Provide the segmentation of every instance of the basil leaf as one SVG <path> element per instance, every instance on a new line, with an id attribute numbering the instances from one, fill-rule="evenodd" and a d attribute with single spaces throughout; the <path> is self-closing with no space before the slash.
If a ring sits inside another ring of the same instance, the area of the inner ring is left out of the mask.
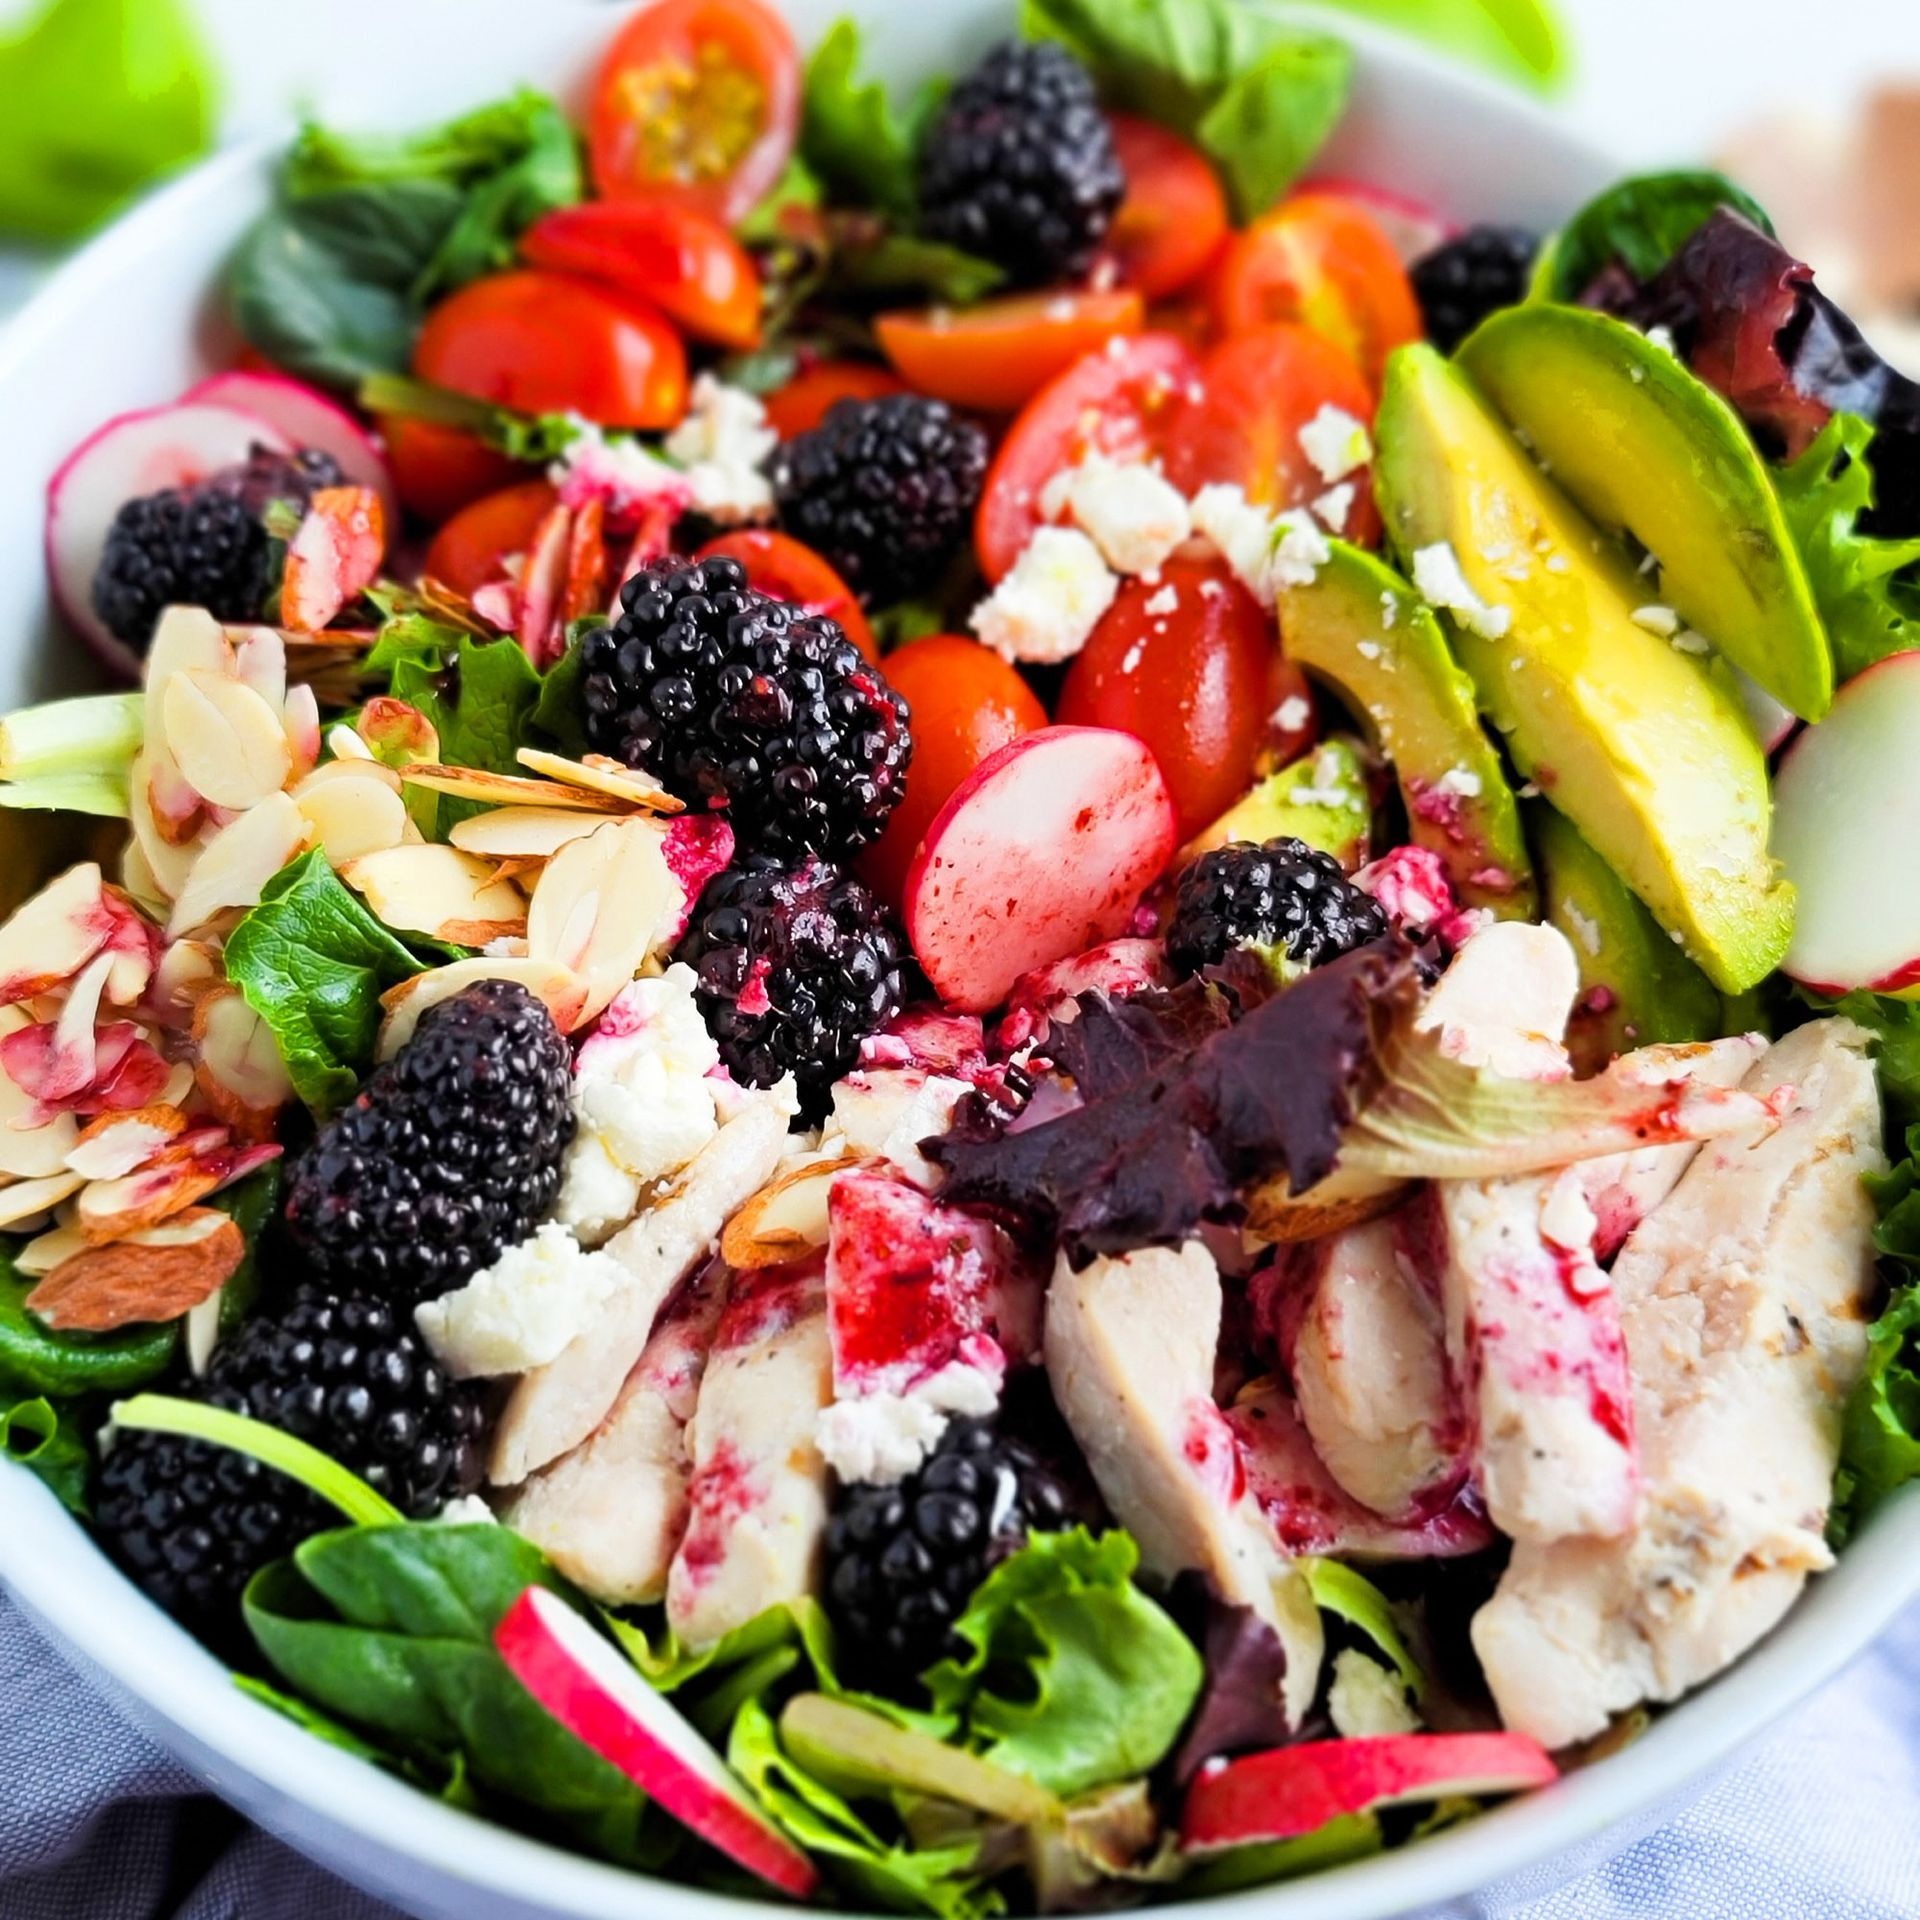
<path id="1" fill-rule="evenodd" d="M 1275 47 L 1226 86 L 1195 128 L 1200 148 L 1215 160 L 1234 205 L 1248 218 L 1272 205 L 1294 184 L 1333 131 L 1343 113 L 1351 81 L 1352 55 L 1340 42 L 1317 36 L 1301 36 Z"/>
<path id="2" fill-rule="evenodd" d="M 379 922 L 334 875 L 322 851 L 314 850 L 284 868 L 264 887 L 260 903 L 245 915 L 229 938 L 224 954 L 228 976 L 272 1030 L 296 1093 L 317 1114 L 326 1114 L 353 1096 L 362 1070 L 371 1064 L 381 1016 L 380 994 L 431 964 Z"/>
<path id="3" fill-rule="evenodd" d="M 912 142 L 880 82 L 859 77 L 862 54 L 860 25 L 844 17 L 830 29 L 811 57 L 805 73 L 803 119 L 798 152 L 807 169 L 838 203 L 875 207 L 910 218 L 916 202 L 916 167 Z"/>
<path id="4" fill-rule="evenodd" d="M 38 1280 L 16 1272 L 10 1243 L 0 1242 L 0 1388 L 28 1398 L 45 1397 L 55 1402 L 87 1393 L 123 1394 L 152 1380 L 171 1365 L 179 1340 L 179 1322 L 133 1327 L 105 1334 L 49 1329 L 24 1306 Z"/>
<path id="5" fill-rule="evenodd" d="M 1580 209 L 1553 242 L 1539 273 L 1539 285 L 1545 298 L 1577 302 L 1609 267 L 1622 267 L 1637 283 L 1653 279 L 1717 209 L 1732 208 L 1771 236 L 1774 230 L 1765 212 L 1747 193 L 1717 171 L 1702 169 L 1636 176 L 1620 181 Z"/>
<path id="6" fill-rule="evenodd" d="M 0 1390 L 0 1456 L 13 1460 L 41 1478 L 68 1510 L 84 1516 L 88 1511 L 87 1491 L 91 1460 L 89 1446 L 78 1425 L 72 1405 L 57 1405 L 45 1396 L 21 1397 Z"/>

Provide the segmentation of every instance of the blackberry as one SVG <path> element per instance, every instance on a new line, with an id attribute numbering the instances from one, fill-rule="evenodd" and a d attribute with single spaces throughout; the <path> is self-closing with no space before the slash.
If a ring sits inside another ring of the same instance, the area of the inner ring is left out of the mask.
<path id="1" fill-rule="evenodd" d="M 952 1625 L 992 1566 L 1022 1544 L 1030 1532 L 1060 1531 L 1076 1520 L 1072 1495 L 1033 1449 L 982 1419 L 955 1419 L 921 1469 L 895 1485 L 845 1485 L 829 1523 L 826 1546 L 825 1601 L 846 1649 L 877 1679 L 896 1683 L 920 1672 L 947 1652 Z"/>
<path id="2" fill-rule="evenodd" d="M 479 1484 L 482 1405 L 478 1390 L 458 1385 L 432 1356 L 406 1316 L 379 1298 L 301 1287 L 280 1312 L 255 1318 L 218 1350 L 194 1398 L 294 1434 L 363 1477 L 410 1517 L 424 1517 Z M 163 1607 L 217 1641 L 238 1634 L 237 1601 L 254 1573 L 339 1517 L 327 1503 L 248 1455 L 179 1435 L 129 1429 L 117 1434 L 103 1461 L 95 1523 L 109 1551 Z"/>
<path id="3" fill-rule="evenodd" d="M 911 747 L 906 706 L 834 623 L 749 589 L 741 563 L 727 558 L 691 563 L 669 558 L 651 563 L 622 588 L 622 615 L 582 640 L 580 702 L 589 746 L 648 772 L 692 804 L 726 808 L 728 820 L 746 847 L 845 854 L 876 839 L 904 789 Z"/>
<path id="4" fill-rule="evenodd" d="M 1540 243 L 1537 236 L 1522 228 L 1481 224 L 1424 255 L 1411 269 L 1411 279 L 1430 339 L 1442 352 L 1451 353 L 1481 321 L 1497 310 L 1519 303 L 1524 298 Z"/>
<path id="5" fill-rule="evenodd" d="M 698 974 L 697 1001 L 733 1078 L 756 1087 L 771 1087 L 789 1072 L 796 1075 L 805 1115 L 818 1118 L 830 1103 L 830 1086 L 856 1063 L 860 1041 L 892 1018 L 902 1005 L 904 941 L 890 917 L 863 884 L 816 857 L 791 870 L 763 853 L 710 880 L 675 955 Z"/>
<path id="6" fill-rule="evenodd" d="M 995 49 L 951 91 L 922 148 L 918 173 L 923 234 L 991 261 L 1003 269 L 1015 286 L 1042 286 L 1085 277 L 1126 191 L 1126 177 L 1089 72 L 1069 51 L 1054 42 L 1008 43 Z"/>
<path id="7" fill-rule="evenodd" d="M 544 1006 L 518 983 L 483 980 L 426 1012 L 413 1038 L 318 1135 L 291 1172 L 285 1211 L 289 1235 L 315 1277 L 354 1286 L 407 1305 L 451 1291 L 526 1236 L 554 1205 L 573 1128 L 570 1051 Z"/>
<path id="8" fill-rule="evenodd" d="M 1336 860 L 1295 838 L 1281 837 L 1259 845 L 1239 841 L 1203 855 L 1180 875 L 1167 943 L 1168 958 L 1177 973 L 1188 977 L 1222 961 L 1230 950 L 1240 945 L 1281 946 L 1293 961 L 1310 969 L 1388 933 L 1390 923 L 1380 904 L 1353 884 Z"/>
<path id="9" fill-rule="evenodd" d="M 821 425 L 782 444 L 769 468 L 783 528 L 826 557 L 856 591 L 871 603 L 888 604 L 933 587 L 967 537 L 989 463 L 989 442 L 980 426 L 958 417 L 944 402 L 913 395 L 836 402 Z"/>
<path id="10" fill-rule="evenodd" d="M 124 502 L 112 522 L 92 584 L 93 610 L 115 636 L 136 653 L 145 654 L 161 611 L 170 604 L 193 604 L 228 622 L 257 620 L 272 588 L 273 545 L 263 521 L 270 503 L 281 499 L 303 512 L 316 488 L 341 483 L 341 471 L 329 455 L 309 449 L 289 458 L 257 446 L 246 463 L 222 471 L 193 487 L 168 489 Z"/>

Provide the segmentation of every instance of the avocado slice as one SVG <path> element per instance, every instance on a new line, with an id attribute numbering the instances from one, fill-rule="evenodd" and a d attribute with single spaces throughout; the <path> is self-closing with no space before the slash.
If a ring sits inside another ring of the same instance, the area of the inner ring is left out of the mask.
<path id="1" fill-rule="evenodd" d="M 1661 562 L 1658 589 L 1642 588 L 1644 600 L 1660 600 L 1803 720 L 1820 719 L 1832 702 L 1834 680 L 1831 651 L 1805 569 L 1761 457 L 1729 404 L 1640 331 L 1610 315 L 1570 306 L 1532 305 L 1493 315 L 1460 347 L 1457 361 L 1574 503 L 1609 532 L 1628 532 Z"/>
<path id="2" fill-rule="evenodd" d="M 1707 977 L 1672 944 L 1648 911 L 1564 817 L 1543 803 L 1532 803 L 1526 811 L 1545 919 L 1566 935 L 1578 960 L 1581 988 L 1566 1040 L 1579 1074 L 1597 1073 L 1618 1055 L 1646 1045 L 1717 1038 L 1723 1027 L 1722 998 Z"/>
<path id="3" fill-rule="evenodd" d="M 1417 583 L 1453 591 L 1456 656 L 1475 683 L 1480 706 L 1508 741 L 1511 756 L 1652 911 L 1657 921 L 1724 991 L 1736 993 L 1764 978 L 1783 956 L 1791 933 L 1794 895 L 1768 858 L 1769 792 L 1764 756 L 1737 704 L 1700 662 L 1633 621 L 1640 598 L 1631 564 L 1535 467 L 1464 374 L 1426 346 L 1410 346 L 1391 357 L 1376 425 L 1376 482 L 1391 537 Z"/>
<path id="4" fill-rule="evenodd" d="M 1479 724 L 1473 683 L 1456 663 L 1433 612 L 1392 568 L 1358 548 L 1336 540 L 1310 585 L 1285 587 L 1277 607 L 1287 656 L 1332 686 L 1365 723 L 1376 750 L 1393 765 L 1415 842 L 1439 856 L 1461 904 L 1490 910 L 1500 917 L 1533 918 L 1536 894 L 1517 807 L 1500 756 Z"/>
<path id="5" fill-rule="evenodd" d="M 1292 763 L 1265 777 L 1183 849 L 1177 864 L 1183 867 L 1204 853 L 1234 842 L 1260 843 L 1288 836 L 1335 857 L 1352 872 L 1368 859 L 1372 822 L 1372 808 L 1366 756 L 1357 741 L 1335 735 Z"/>

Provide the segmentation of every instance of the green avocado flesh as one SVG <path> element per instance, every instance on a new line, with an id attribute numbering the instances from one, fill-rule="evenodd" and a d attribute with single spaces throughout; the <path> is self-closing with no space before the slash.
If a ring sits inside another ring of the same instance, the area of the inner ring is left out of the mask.
<path id="1" fill-rule="evenodd" d="M 1376 427 L 1376 480 L 1391 539 L 1419 582 L 1422 552 L 1447 549 L 1481 608 L 1471 622 L 1451 616 L 1457 658 L 1475 684 L 1480 707 L 1505 737 L 1513 760 L 1651 911 L 1660 925 L 1724 992 L 1741 992 L 1775 969 L 1791 936 L 1794 897 L 1768 856 L 1770 801 L 1765 759 L 1738 705 L 1700 661 L 1634 621 L 1640 598 L 1631 563 L 1535 467 L 1464 374 L 1428 347 L 1401 348 L 1390 361 Z M 1436 574 L 1447 553 L 1426 556 Z"/>
<path id="2" fill-rule="evenodd" d="M 1832 703 L 1833 673 L 1829 645 L 1803 565 L 1760 455 L 1734 410 L 1674 357 L 1636 329 L 1608 315 L 1580 308 L 1537 304 L 1508 310 L 1489 319 L 1461 347 L 1457 361 L 1569 498 L 1608 532 L 1627 532 L 1660 561 L 1657 592 L 1649 581 L 1643 597 L 1662 602 L 1800 718 L 1818 720 Z"/>
<path id="3" fill-rule="evenodd" d="M 1675 947 L 1650 914 L 1564 817 L 1540 802 L 1527 808 L 1544 918 L 1566 935 L 1578 960 L 1581 991 L 1566 1039 L 1579 1074 L 1600 1072 L 1615 1056 L 1649 1045 L 1712 1039 L 1722 1032 L 1722 999 L 1706 976 Z"/>
<path id="4" fill-rule="evenodd" d="M 1274 838 L 1290 837 L 1333 856 L 1352 872 L 1369 858 L 1372 811 L 1365 757 L 1356 741 L 1336 736 L 1327 740 L 1296 761 L 1264 778 L 1182 851 L 1179 864 L 1183 866 L 1203 853 L 1237 841 L 1261 844 Z"/>
<path id="5" fill-rule="evenodd" d="M 1365 723 L 1374 746 L 1394 766 L 1414 842 L 1440 857 L 1461 905 L 1489 909 L 1501 917 L 1532 918 L 1534 889 L 1516 803 L 1499 756 L 1478 722 L 1473 683 L 1455 662 L 1437 619 L 1401 577 L 1378 558 L 1338 541 L 1310 584 L 1283 589 L 1278 608 L 1285 653 L 1335 690 Z"/>

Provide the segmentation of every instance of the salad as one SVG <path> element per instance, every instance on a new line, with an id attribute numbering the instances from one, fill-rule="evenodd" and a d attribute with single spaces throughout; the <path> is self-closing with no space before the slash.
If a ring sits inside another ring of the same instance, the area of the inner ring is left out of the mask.
<path id="1" fill-rule="evenodd" d="M 258 1700 L 429 1794 L 649 1874 L 950 1919 L 1178 1897 L 1289 1877 L 1404 1844 L 1601 1759 L 1755 1644 L 1920 1460 L 1920 873 L 1920 388 L 1882 360 L 1734 184 L 1707 172 L 1628 179 L 1541 237 L 1313 169 L 1349 81 L 1344 47 L 1215 0 L 1027 0 L 1005 43 L 901 105 L 868 73 L 854 22 L 802 50 L 765 0 L 652 0 L 613 35 L 582 127 L 532 91 L 405 137 L 306 127 L 223 285 L 239 348 L 185 396 L 101 424 L 48 484 L 50 588 L 116 687 L 0 721 L 0 1440 Z"/>

